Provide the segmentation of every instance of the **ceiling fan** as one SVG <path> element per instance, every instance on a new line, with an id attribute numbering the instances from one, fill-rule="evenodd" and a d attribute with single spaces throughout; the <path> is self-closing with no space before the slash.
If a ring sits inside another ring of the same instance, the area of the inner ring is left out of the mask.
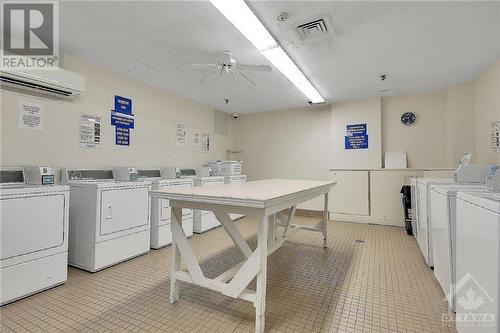
<path id="1" fill-rule="evenodd" d="M 241 76 L 254 86 L 255 82 L 253 81 L 245 74 L 242 72 L 249 71 L 253 71 L 268 72 L 273 71 L 271 67 L 267 65 L 251 64 L 250 65 L 237 63 L 235 59 L 231 55 L 230 51 L 224 51 L 222 52 L 218 52 L 218 59 L 216 63 L 211 63 L 191 64 L 188 66 L 197 68 L 208 69 L 212 69 L 212 72 L 210 73 L 201 80 L 200 83 L 204 83 L 206 81 L 210 78 L 220 73 L 221 76 L 225 75 L 229 75 L 233 74 Z"/>

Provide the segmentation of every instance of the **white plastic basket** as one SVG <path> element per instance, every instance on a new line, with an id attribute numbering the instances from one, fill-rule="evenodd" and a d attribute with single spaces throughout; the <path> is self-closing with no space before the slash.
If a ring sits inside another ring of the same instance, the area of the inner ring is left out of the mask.
<path id="1" fill-rule="evenodd" d="M 209 162 L 209 167 L 213 170 L 214 174 L 214 175 L 223 176 L 240 175 L 242 171 L 242 162 L 240 161 L 216 161 L 214 162 Z"/>

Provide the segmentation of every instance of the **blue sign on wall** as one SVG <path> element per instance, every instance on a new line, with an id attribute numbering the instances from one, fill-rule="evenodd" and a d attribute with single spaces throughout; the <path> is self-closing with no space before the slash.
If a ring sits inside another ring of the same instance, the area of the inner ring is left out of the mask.
<path id="1" fill-rule="evenodd" d="M 115 95 L 114 100 L 114 110 L 111 111 L 111 125 L 115 127 L 115 144 L 117 145 L 130 146 L 130 129 L 133 129 L 135 125 L 135 118 L 132 112 L 132 100 L 121 96 Z"/>
<path id="2" fill-rule="evenodd" d="M 115 144 L 118 145 L 122 145 L 129 146 L 130 144 L 130 129 L 128 128 L 115 127 Z"/>
<path id="3" fill-rule="evenodd" d="M 345 150 L 358 149 L 368 149 L 368 143 L 367 124 L 354 124 L 352 125 L 347 125 L 346 128 L 345 145 Z"/>
<path id="4" fill-rule="evenodd" d="M 132 115 L 132 100 L 121 96 L 115 95 L 114 98 L 114 111 L 121 113 Z"/>
<path id="5" fill-rule="evenodd" d="M 134 116 L 120 113 L 112 110 L 111 115 L 111 125 L 113 126 L 133 129 L 134 127 Z"/>

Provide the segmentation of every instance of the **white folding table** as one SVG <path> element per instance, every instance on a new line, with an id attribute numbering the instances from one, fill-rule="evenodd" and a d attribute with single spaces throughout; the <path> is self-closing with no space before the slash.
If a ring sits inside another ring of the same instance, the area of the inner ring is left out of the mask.
<path id="1" fill-rule="evenodd" d="M 299 180 L 272 179 L 242 183 L 218 185 L 209 187 L 199 187 L 172 189 L 165 191 L 150 191 L 150 196 L 168 199 L 172 212 L 171 226 L 172 234 L 170 285 L 170 302 L 175 303 L 179 297 L 179 280 L 217 291 L 230 297 L 243 299 L 252 302 L 256 310 L 256 332 L 263 332 L 265 323 L 267 257 L 281 246 L 287 239 L 300 230 L 319 232 L 323 234 L 323 247 L 327 247 L 328 193 L 335 182 Z M 182 229 L 182 208 L 198 209 L 213 211 L 227 233 L 247 259 L 214 278 L 210 279 L 205 277 L 198 261 Z M 324 195 L 324 207 L 322 219 L 313 227 L 292 223 L 297 205 L 306 201 Z M 228 213 L 236 213 L 259 218 L 256 250 L 252 251 L 246 241 L 230 218 Z M 256 292 L 246 288 L 257 275 Z M 187 271 L 180 270 L 181 257 L 185 263 Z"/>

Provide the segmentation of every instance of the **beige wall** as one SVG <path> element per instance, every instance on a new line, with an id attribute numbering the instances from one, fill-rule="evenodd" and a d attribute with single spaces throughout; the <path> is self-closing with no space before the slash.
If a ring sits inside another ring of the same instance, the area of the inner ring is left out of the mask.
<path id="1" fill-rule="evenodd" d="M 474 151 L 477 163 L 500 163 L 500 154 L 491 152 L 489 145 L 491 122 L 500 119 L 500 61 L 489 68 L 477 80 L 452 86 L 443 91 L 409 96 L 387 97 L 337 103 L 332 106 L 306 107 L 299 109 L 242 115 L 237 121 L 226 118 L 227 135 L 215 134 L 214 129 L 216 111 L 121 75 L 97 68 L 72 57 L 65 57 L 66 68 L 86 75 L 87 91 L 83 96 L 73 101 L 59 101 L 52 99 L 39 99 L 9 92 L 1 92 L 1 165 L 45 164 L 59 166 L 86 166 L 123 165 L 152 166 L 174 165 L 189 167 L 198 166 L 210 160 L 225 158 L 227 149 L 243 150 L 235 158 L 244 160 L 244 170 L 252 180 L 273 177 L 290 178 L 329 179 L 329 168 L 376 168 L 380 166 L 384 151 L 404 150 L 408 152 L 409 168 L 453 167 L 463 151 Z M 136 128 L 132 130 L 130 147 L 122 147 L 114 145 L 114 129 L 108 122 L 115 94 L 133 98 Z M 85 149 L 79 147 L 79 117 L 83 114 L 92 114 L 103 117 L 103 144 L 101 149 Z M 342 149 L 346 123 L 369 122 L 370 146 L 374 153 L 346 152 Z M 26 101 L 45 105 L 45 127 L 43 131 L 19 129 L 18 124 L 18 101 Z M 194 131 L 211 134 L 211 151 L 207 155 L 190 142 Z M 178 121 L 188 124 L 188 145 L 180 146 L 175 143 L 175 125 Z M 401 113 L 415 110 L 419 118 L 415 126 L 405 127 L 400 122 Z M 320 200 L 309 207 L 322 207 Z"/>
<path id="2" fill-rule="evenodd" d="M 412 95 L 396 96 L 386 97 L 382 98 L 382 147 L 384 152 L 397 151 L 407 151 L 407 162 L 409 168 L 429 168 L 444 167 L 449 166 L 446 159 L 446 130 L 445 101 L 446 93 L 443 91 L 429 93 Z M 406 112 L 411 112 L 417 113 L 417 122 L 412 126 L 406 126 L 401 123 L 401 115 Z"/>
<path id="3" fill-rule="evenodd" d="M 346 102 L 334 103 L 331 108 L 331 130 L 326 139 L 330 142 L 330 149 L 328 150 L 331 160 L 330 166 L 333 168 L 361 169 L 366 168 L 380 168 L 382 165 L 381 128 L 381 101 L 379 97 Z M 344 138 L 346 134 L 346 126 L 355 124 L 367 124 L 368 145 L 368 149 L 356 149 L 346 150 L 345 145 Z"/>
<path id="4" fill-rule="evenodd" d="M 471 81 L 460 84 L 456 84 L 449 87 L 446 92 L 445 110 L 447 138 L 446 141 L 446 148 L 447 164 L 454 167 L 460 159 L 464 152 L 475 152 L 475 137 L 474 118 L 474 82 Z M 476 159 L 477 155 L 472 157 Z"/>
<path id="5" fill-rule="evenodd" d="M 413 95 L 386 97 L 336 103 L 331 107 L 331 118 L 328 114 L 328 106 L 323 107 L 320 112 L 309 107 L 300 109 L 242 115 L 235 123 L 235 148 L 244 151 L 239 157 L 245 161 L 245 170 L 252 179 L 272 177 L 309 178 L 327 177 L 325 172 L 329 167 L 350 169 L 379 168 L 385 151 L 406 151 L 408 156 L 408 167 L 417 169 L 426 168 L 454 168 L 463 152 L 473 152 L 475 163 L 500 163 L 500 154 L 491 152 L 489 145 L 491 122 L 500 120 L 500 60 L 476 80 L 454 85 L 440 91 Z M 346 123 L 368 122 L 371 152 L 355 151 L 345 151 L 343 145 Z M 407 127 L 400 123 L 401 114 L 408 111 L 417 112 L 418 120 L 414 126 Z M 331 122 L 331 127 L 326 126 L 326 122 Z"/>
<path id="6" fill-rule="evenodd" d="M 192 167 L 201 165 L 209 160 L 225 158 L 226 150 L 232 148 L 232 120 L 227 119 L 228 125 L 228 135 L 214 134 L 215 111 L 127 77 L 86 64 L 73 57 L 65 57 L 65 68 L 83 74 L 86 78 L 86 93 L 73 101 L 59 101 L 52 99 L 37 99 L 23 95 L 2 91 L 1 96 L 1 165 L 17 165 L 38 164 L 60 166 L 112 166 L 116 165 L 159 166 L 174 165 Z M 113 105 L 115 94 L 132 98 L 135 117 L 135 129 L 131 129 L 131 145 L 127 147 L 114 145 L 114 128 L 110 124 L 110 111 Z M 87 149 L 79 147 L 79 120 L 82 113 L 102 116 L 102 149 Z M 20 100 L 44 105 L 44 130 L 39 131 L 18 128 L 18 104 Z M 207 155 L 200 151 L 200 147 L 192 145 L 192 135 L 194 131 L 211 134 L 211 150 Z M 188 125 L 188 143 L 185 147 L 177 145 L 175 139 L 176 122 L 182 122 Z"/>
<path id="7" fill-rule="evenodd" d="M 314 108 L 308 108 L 241 115 L 234 123 L 234 148 L 244 152 L 236 156 L 244 161 L 244 170 L 250 180 L 277 177 L 279 178 L 287 178 L 326 179 L 328 177 L 329 161 L 328 151 L 330 144 L 329 138 L 330 128 L 330 106 L 325 106 Z"/>
<path id="8" fill-rule="evenodd" d="M 409 167 L 418 168 L 429 168 L 448 167 L 455 165 L 447 161 L 445 108 L 446 100 L 446 91 L 434 93 L 393 97 L 377 98 L 337 103 L 330 107 L 326 106 L 318 109 L 307 107 L 299 109 L 241 115 L 235 123 L 235 149 L 244 151 L 238 157 L 245 161 L 245 170 L 251 179 L 278 177 L 328 179 L 327 170 L 331 168 L 346 169 L 380 168 L 384 151 L 395 151 L 404 150 L 408 152 Z M 344 151 L 345 125 L 358 122 L 368 123 L 369 141 L 370 151 Z M 402 113 L 410 110 L 416 111 L 420 118 L 415 126 L 407 127 L 401 124 L 400 117 Z"/>
<path id="9" fill-rule="evenodd" d="M 474 83 L 474 100 L 475 122 L 475 143 L 476 161 L 479 163 L 500 163 L 500 153 L 496 153 L 491 150 L 490 143 L 491 123 L 495 121 L 500 121 L 500 60 L 487 69 Z"/>

